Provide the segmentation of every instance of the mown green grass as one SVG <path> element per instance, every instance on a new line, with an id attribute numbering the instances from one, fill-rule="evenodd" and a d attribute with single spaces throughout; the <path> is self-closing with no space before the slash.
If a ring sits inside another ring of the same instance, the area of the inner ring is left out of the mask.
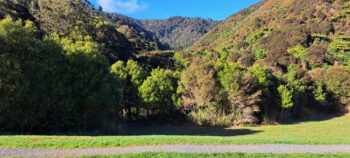
<path id="1" fill-rule="evenodd" d="M 280 157 L 287 158 L 346 158 L 350 157 L 350 154 L 308 154 L 310 153 L 304 154 L 256 154 L 236 153 L 141 153 L 137 154 L 128 154 L 122 155 L 100 156 L 95 156 L 83 157 L 86 158 L 282 158 Z"/>
<path id="2" fill-rule="evenodd" d="M 149 145 L 176 144 L 193 144 L 197 145 L 210 144 L 214 145 L 229 144 L 350 144 L 350 116 L 344 116 L 324 121 L 310 122 L 305 122 L 288 125 L 284 125 L 252 127 L 238 127 L 227 129 L 190 127 L 186 126 L 166 126 L 135 128 L 127 132 L 129 136 L 5 136 L 0 136 L 0 148 L 92 148 L 109 147 L 126 146 Z"/>

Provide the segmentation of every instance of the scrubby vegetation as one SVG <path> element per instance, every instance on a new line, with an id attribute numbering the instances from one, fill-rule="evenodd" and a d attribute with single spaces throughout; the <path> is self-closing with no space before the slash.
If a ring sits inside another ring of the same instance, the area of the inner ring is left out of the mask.
<path id="1" fill-rule="evenodd" d="M 302 1 L 288 0 L 266 0 L 233 16 L 212 30 L 193 45 L 190 54 L 208 59 L 215 65 L 213 79 L 217 78 L 220 82 L 220 73 L 222 65 L 230 65 L 238 63 L 244 68 L 238 72 L 244 73 L 244 69 L 253 69 L 259 67 L 267 67 L 264 73 L 255 71 L 252 76 L 258 79 L 256 89 L 262 93 L 257 104 L 260 108 L 254 108 L 255 119 L 265 122 L 273 121 L 290 117 L 301 117 L 314 114 L 323 111 L 338 111 L 349 105 L 347 94 L 343 93 L 339 96 L 340 91 L 347 92 L 345 88 L 350 80 L 348 65 L 350 52 L 348 43 L 349 29 L 349 15 L 346 11 L 349 2 L 340 0 L 325 1 L 321 0 Z M 255 96 L 250 92 L 244 99 Z M 252 109 L 250 105 L 245 105 L 244 108 Z M 243 84 L 252 86 L 254 82 Z M 252 114 L 244 117 L 251 118 Z M 240 83 L 235 79 L 233 83 Z M 250 79 L 244 79 L 247 83 Z M 231 71 L 230 75 L 236 74 Z M 234 79 L 232 75 L 229 79 Z M 243 74 L 239 76 L 247 76 Z"/>
<path id="2" fill-rule="evenodd" d="M 93 8 L 88 2 L 79 0 L 40 0 L 36 1 L 0 1 L 0 9 L 0 90 L 0 131 L 45 133 L 56 132 L 101 130 L 106 131 L 117 131 L 120 124 L 131 122 L 190 122 L 200 125 L 220 126 L 227 127 L 237 125 L 254 125 L 264 123 L 274 123 L 292 119 L 316 116 L 321 113 L 344 114 L 350 104 L 350 42 L 348 2 L 343 0 L 311 0 L 307 1 L 287 0 L 266 0 L 231 17 L 204 36 L 188 50 L 162 52 L 158 50 L 162 45 L 135 21 L 120 15 L 103 13 Z M 175 47 L 181 48 L 188 45 L 180 41 Z"/>

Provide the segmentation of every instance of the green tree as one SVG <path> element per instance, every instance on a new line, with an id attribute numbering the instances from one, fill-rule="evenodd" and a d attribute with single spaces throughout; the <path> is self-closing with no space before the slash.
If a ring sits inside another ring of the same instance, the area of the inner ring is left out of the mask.
<path id="1" fill-rule="evenodd" d="M 206 58 L 202 57 L 195 57 L 191 58 L 188 66 L 182 71 L 180 79 L 180 85 L 177 93 L 181 93 L 181 102 L 184 110 L 190 112 L 189 116 L 191 120 L 200 125 L 204 124 L 213 125 L 224 125 L 219 123 L 217 117 L 220 115 L 216 107 L 219 103 L 221 99 L 217 97 L 220 96 L 219 85 L 215 77 L 216 73 L 214 63 Z M 228 119 L 227 124 L 231 123 L 231 119 Z"/>
<path id="2" fill-rule="evenodd" d="M 145 108 L 154 112 L 159 110 L 160 114 L 168 114 L 172 112 L 175 108 L 175 103 L 174 103 L 176 95 L 178 76 L 176 73 L 170 70 L 158 69 L 156 69 L 152 71 L 151 76 L 148 77 L 143 83 L 140 87 L 139 90 L 141 94 L 142 99 L 146 106 Z"/>
<path id="3" fill-rule="evenodd" d="M 67 61 L 67 70 L 63 76 L 67 86 L 65 88 L 72 102 L 71 105 L 73 109 L 80 111 L 82 118 L 72 116 L 72 118 L 77 119 L 75 124 L 81 124 L 82 127 L 91 128 L 98 126 L 102 122 L 97 122 L 93 123 L 93 119 L 101 121 L 108 119 L 108 115 L 113 116 L 110 112 L 120 104 L 120 95 L 118 89 L 119 85 L 118 78 L 114 78 L 110 73 L 108 61 L 101 53 L 99 45 L 93 41 L 89 36 L 76 36 L 72 38 L 69 36 L 62 38 L 57 37 L 59 36 L 53 36 L 53 38 L 58 44 L 62 45 L 64 55 Z"/>
<path id="4" fill-rule="evenodd" d="M 196 109 L 202 107 L 206 107 L 210 105 L 214 104 L 217 91 L 217 83 L 214 78 L 215 72 L 213 64 L 208 60 L 204 58 L 195 57 L 190 64 L 181 74 L 181 81 L 183 93 L 182 98 L 185 109 Z"/>
<path id="5" fill-rule="evenodd" d="M 120 91 L 122 92 L 122 106 L 124 113 L 125 117 L 129 120 L 137 120 L 142 114 L 142 100 L 139 92 L 139 88 L 147 77 L 147 73 L 145 69 L 141 67 L 138 63 L 132 60 L 130 60 L 125 64 L 124 62 L 120 61 L 119 61 L 112 65 L 111 70 L 112 73 L 118 77 L 121 81 L 121 87 Z"/>
<path id="6" fill-rule="evenodd" d="M 139 65 L 136 61 L 130 60 L 127 63 L 126 67 L 126 71 L 127 71 L 131 78 L 130 79 L 132 83 L 138 87 L 141 85 L 146 78 L 148 74 L 146 70 Z"/>
<path id="7" fill-rule="evenodd" d="M 303 108 L 309 106 L 314 103 L 311 101 L 315 99 L 313 98 L 312 97 L 312 93 L 310 96 L 310 89 L 313 84 L 313 83 L 306 71 L 302 69 L 299 65 L 294 64 L 290 64 L 289 66 L 288 64 L 288 71 L 286 75 L 285 73 L 283 84 L 287 86 L 291 92 L 292 92 L 294 105 L 298 106 Z M 299 113 L 301 111 L 299 111 L 295 113 Z"/>
<path id="8" fill-rule="evenodd" d="M 278 79 L 273 75 L 271 70 L 267 67 L 259 64 L 256 64 L 251 67 L 247 70 L 255 76 L 259 85 L 259 89 L 261 89 L 262 93 L 261 107 L 261 111 L 263 119 L 267 122 L 271 122 L 276 121 L 278 113 L 280 109 L 279 104 L 279 100 L 276 98 L 279 98 L 279 94 L 277 90 L 278 83 Z"/>
<path id="9" fill-rule="evenodd" d="M 88 41 L 61 39 L 56 36 L 40 39 L 32 22 L 26 22 L 23 27 L 22 21 L 18 21 L 14 22 L 10 17 L 0 21 L 0 56 L 4 66 L 0 70 L 0 93 L 5 95 L 1 97 L 0 110 L 0 124 L 3 130 L 15 131 L 38 132 L 46 132 L 76 130 L 100 129 L 106 124 L 115 120 L 114 110 L 119 103 L 118 94 L 115 90 L 118 85 L 118 80 L 110 75 L 108 63 L 106 59 L 101 55 L 98 49 L 92 49 Z"/>
<path id="10" fill-rule="evenodd" d="M 326 104 L 327 100 L 327 93 L 325 87 L 323 83 L 319 81 L 316 81 L 315 86 L 314 84 L 313 92 L 315 100 L 321 104 L 322 105 Z"/>
<path id="11" fill-rule="evenodd" d="M 122 84 L 126 84 L 128 77 L 129 74 L 128 73 L 125 68 L 125 65 L 123 61 L 118 61 L 112 65 L 111 68 L 111 72 L 116 75 L 117 75 L 119 79 L 120 79 Z"/>
<path id="12" fill-rule="evenodd" d="M 236 114 L 235 124 L 254 124 L 260 121 L 258 117 L 254 114 L 260 113 L 261 92 L 258 85 L 258 82 L 254 75 L 253 75 L 240 65 L 235 63 L 233 64 L 229 64 L 225 65 L 224 69 L 218 73 L 219 79 L 222 86 L 227 96 L 229 103 L 228 105 L 230 113 Z"/>
<path id="13" fill-rule="evenodd" d="M 293 96 L 292 92 L 288 89 L 288 87 L 284 85 L 280 85 L 278 88 L 278 91 L 280 95 L 281 101 L 282 110 L 283 109 L 289 109 L 293 107 L 294 105 L 293 101 L 292 100 Z"/>
<path id="14" fill-rule="evenodd" d="M 0 101 L 0 125 L 5 128 L 6 128 L 5 124 L 11 116 L 9 113 L 9 111 L 14 105 L 18 100 L 20 96 L 19 93 L 25 91 L 26 87 L 24 74 L 21 70 L 23 66 L 21 64 L 23 60 L 20 59 L 21 52 L 27 52 L 28 55 L 32 52 L 31 49 L 36 46 L 37 40 L 34 39 L 35 33 L 32 23 L 28 22 L 25 26 L 22 25 L 22 21 L 13 22 L 13 18 L 7 17 L 0 21 L 0 61 Z M 19 47 L 21 45 L 24 47 Z"/>

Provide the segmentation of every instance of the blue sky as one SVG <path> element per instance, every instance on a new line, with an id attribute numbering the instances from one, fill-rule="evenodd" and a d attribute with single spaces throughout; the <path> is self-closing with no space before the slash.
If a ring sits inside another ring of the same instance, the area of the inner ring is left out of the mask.
<path id="1" fill-rule="evenodd" d="M 105 12 L 111 12 L 120 13 L 134 18 L 143 19 L 161 19 L 168 18 L 174 16 L 199 17 L 206 18 L 211 18 L 217 20 L 223 20 L 235 13 L 254 4 L 259 2 L 261 0 L 89 0 L 96 6 L 102 6 Z"/>

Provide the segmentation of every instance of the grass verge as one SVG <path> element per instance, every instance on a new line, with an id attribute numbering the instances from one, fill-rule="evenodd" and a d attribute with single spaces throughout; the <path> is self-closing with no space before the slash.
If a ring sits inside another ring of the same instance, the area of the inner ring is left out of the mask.
<path id="1" fill-rule="evenodd" d="M 324 121 L 310 122 L 304 122 L 295 124 L 270 126 L 248 127 L 238 127 L 225 129 L 198 127 L 168 126 L 146 127 L 130 129 L 128 134 L 124 136 L 12 136 L 6 135 L 0 136 L 0 148 L 96 148 L 107 147 L 130 146 L 176 144 L 185 144 L 202 145 L 206 144 L 217 145 L 240 144 L 310 144 L 314 145 L 327 144 L 350 144 L 350 137 L 348 137 L 350 130 L 350 115 Z"/>

